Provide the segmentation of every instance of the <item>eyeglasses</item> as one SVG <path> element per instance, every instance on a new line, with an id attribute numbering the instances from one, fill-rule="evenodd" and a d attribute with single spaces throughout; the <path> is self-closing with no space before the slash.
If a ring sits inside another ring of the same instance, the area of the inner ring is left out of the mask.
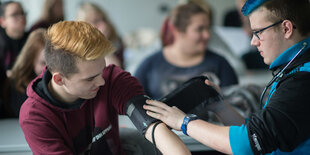
<path id="1" fill-rule="evenodd" d="M 14 13 L 6 16 L 9 17 L 16 18 L 21 17 L 25 17 L 26 15 L 26 13 L 24 12 L 16 12 L 18 13 Z"/>
<path id="2" fill-rule="evenodd" d="M 283 22 L 283 20 L 282 20 L 278 22 L 277 22 L 266 27 L 256 31 L 253 31 L 253 33 L 260 41 L 260 38 L 258 34 L 260 34 L 265 30 L 279 24 Z"/>

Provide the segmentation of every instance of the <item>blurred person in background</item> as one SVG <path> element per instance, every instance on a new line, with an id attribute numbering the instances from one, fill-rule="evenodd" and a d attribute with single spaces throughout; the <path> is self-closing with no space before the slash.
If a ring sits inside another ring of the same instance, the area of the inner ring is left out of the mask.
<path id="1" fill-rule="evenodd" d="M 148 95 L 155 99 L 159 99 L 163 97 L 179 86 L 184 82 L 195 76 L 203 75 L 207 76 L 222 87 L 238 84 L 238 79 L 233 69 L 227 61 L 222 57 L 209 50 L 206 46 L 210 38 L 211 16 L 211 9 L 207 4 L 203 5 L 192 2 L 180 5 L 174 8 L 169 17 L 163 23 L 161 31 L 161 37 L 163 49 L 146 58 L 139 66 L 135 73 L 135 75 L 143 85 Z"/>
<path id="2" fill-rule="evenodd" d="M 106 57 L 106 61 L 107 65 L 110 64 L 114 64 L 121 67 L 122 68 L 124 68 L 124 64 L 123 66 L 124 61 L 123 54 L 124 50 L 124 46 L 122 41 L 117 32 L 116 29 L 103 9 L 99 8 L 98 5 L 88 2 L 84 2 L 86 3 L 82 3 L 77 13 L 77 15 L 76 19 L 81 21 L 85 21 L 91 24 L 97 28 L 107 37 L 109 41 L 111 41 L 116 50 L 114 53 Z"/>
<path id="3" fill-rule="evenodd" d="M 229 27 L 233 27 L 242 28 L 244 32 L 249 38 L 252 37 L 252 32 L 250 26 L 249 19 L 241 13 L 241 9 L 246 0 L 235 0 L 235 8 L 232 9 L 225 13 L 223 26 Z M 255 47 L 250 46 L 245 50 L 241 52 L 245 52 L 240 56 L 242 61 L 243 61 L 247 69 L 251 70 L 255 70 L 268 69 L 268 65 L 265 64 L 262 57 L 261 57 L 259 53 Z"/>
<path id="4" fill-rule="evenodd" d="M 248 51 L 241 56 L 241 57 L 245 64 L 247 68 L 247 69 L 254 70 L 258 70 L 263 69 L 267 70 L 268 69 L 268 65 L 264 63 L 264 61 L 259 52 L 257 49 L 257 48 L 251 46 Z M 239 15 L 240 20 L 242 24 L 242 27 L 245 33 L 251 38 L 253 34 L 251 29 L 249 19 L 241 13 L 241 9 L 246 0 L 236 0 L 236 4 Z"/>
<path id="5" fill-rule="evenodd" d="M 1 66 L 3 66 L 5 71 L 6 71 L 7 76 L 10 76 L 10 70 L 12 67 L 20 51 L 25 43 L 28 36 L 28 32 L 25 32 L 26 20 L 26 16 L 22 6 L 19 2 L 9 1 L 2 3 L 0 9 L 0 26 L 1 24 L 0 33 L 0 59 L 2 59 L 0 67 Z"/>
<path id="6" fill-rule="evenodd" d="M 43 6 L 40 18 L 34 23 L 30 29 L 30 33 L 31 32 L 38 28 L 44 28 L 46 29 L 53 24 L 58 22 L 64 20 L 64 19 L 63 0 L 45 0 Z"/>
<path id="7" fill-rule="evenodd" d="M 12 69 L 12 73 L 5 85 L 5 90 L 4 94 L 6 114 L 7 117 L 18 117 L 20 108 L 22 104 L 27 98 L 26 89 L 29 83 L 37 76 L 41 73 L 45 66 L 44 50 L 45 42 L 45 36 L 46 30 L 41 28 L 31 32 L 14 65 Z"/>
<path id="8" fill-rule="evenodd" d="M 5 117 L 5 111 L 3 97 L 4 99 L 4 86 L 7 76 L 6 78 L 6 74 L 4 68 L 5 67 L 1 67 L 0 65 L 0 118 Z M 0 57 L 0 62 L 2 62 L 2 60 Z"/>

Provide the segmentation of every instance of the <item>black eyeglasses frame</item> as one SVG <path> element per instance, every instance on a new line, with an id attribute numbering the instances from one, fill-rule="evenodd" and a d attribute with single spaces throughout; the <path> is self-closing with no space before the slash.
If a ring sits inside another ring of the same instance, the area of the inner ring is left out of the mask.
<path id="1" fill-rule="evenodd" d="M 279 21 L 275 23 L 265 27 L 259 30 L 251 32 L 254 34 L 252 35 L 255 35 L 258 39 L 259 41 L 260 39 L 260 38 L 258 34 L 262 33 L 263 31 L 267 29 L 277 25 L 283 22 L 283 20 Z"/>

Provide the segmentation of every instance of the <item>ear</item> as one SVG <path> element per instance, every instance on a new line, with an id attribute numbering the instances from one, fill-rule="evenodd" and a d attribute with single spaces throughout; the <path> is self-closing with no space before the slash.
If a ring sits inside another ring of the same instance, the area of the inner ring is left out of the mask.
<path id="1" fill-rule="evenodd" d="M 2 17 L 4 16 L 0 17 L 0 24 L 2 28 L 5 28 L 6 26 L 4 17 Z"/>
<path id="2" fill-rule="evenodd" d="M 282 25 L 284 29 L 283 28 L 284 36 L 287 40 L 288 39 L 292 37 L 293 33 L 293 31 L 294 27 L 292 22 L 288 20 L 284 20 L 282 23 Z"/>
<path id="3" fill-rule="evenodd" d="M 179 28 L 176 28 L 173 24 L 169 24 L 171 25 L 169 26 L 171 31 L 172 37 L 173 35 L 174 40 L 179 37 L 181 36 L 182 38 L 185 32 L 182 32 L 177 29 Z"/>
<path id="4" fill-rule="evenodd" d="M 52 79 L 54 82 L 55 83 L 60 86 L 64 84 L 64 76 L 58 72 L 54 73 L 53 72 Z"/>

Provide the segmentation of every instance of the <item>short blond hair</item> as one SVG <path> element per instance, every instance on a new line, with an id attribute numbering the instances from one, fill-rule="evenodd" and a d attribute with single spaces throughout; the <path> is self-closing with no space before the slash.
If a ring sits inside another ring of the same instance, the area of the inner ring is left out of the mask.
<path id="1" fill-rule="evenodd" d="M 47 32 L 46 39 L 47 43 L 45 49 L 45 57 L 48 68 L 52 71 L 58 71 L 67 76 L 71 73 L 75 73 L 78 72 L 75 63 L 77 58 L 85 61 L 89 61 L 97 59 L 102 56 L 106 56 L 115 51 L 115 49 L 113 46 L 98 29 L 91 25 L 85 22 L 81 21 L 62 21 L 53 25 L 49 28 Z"/>

